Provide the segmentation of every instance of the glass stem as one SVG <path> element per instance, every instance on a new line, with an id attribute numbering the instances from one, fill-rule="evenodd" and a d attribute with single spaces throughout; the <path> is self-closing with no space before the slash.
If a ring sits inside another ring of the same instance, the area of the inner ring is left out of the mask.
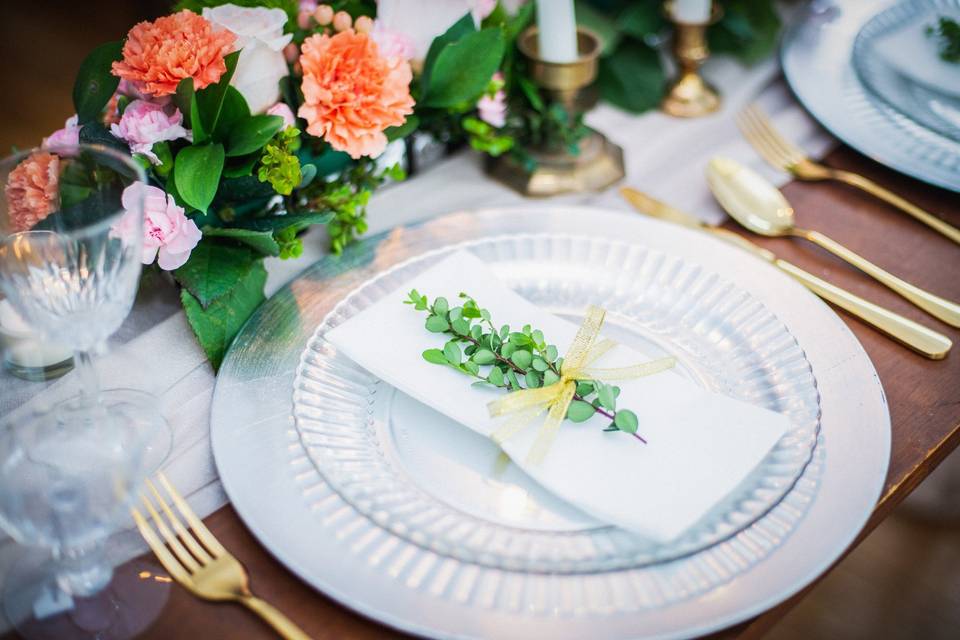
<path id="1" fill-rule="evenodd" d="M 57 583 L 62 590 L 71 595 L 81 597 L 90 597 L 98 593 L 110 583 L 113 571 L 105 556 L 105 546 L 102 540 L 80 547 L 71 547 L 60 550 L 55 554 L 55 559 L 58 564 Z"/>
<path id="2" fill-rule="evenodd" d="M 74 357 L 74 363 L 75 369 L 79 377 L 81 386 L 81 393 L 85 401 L 89 403 L 94 403 L 99 394 L 100 388 L 98 376 L 92 360 L 92 356 L 90 351 L 76 351 Z"/>

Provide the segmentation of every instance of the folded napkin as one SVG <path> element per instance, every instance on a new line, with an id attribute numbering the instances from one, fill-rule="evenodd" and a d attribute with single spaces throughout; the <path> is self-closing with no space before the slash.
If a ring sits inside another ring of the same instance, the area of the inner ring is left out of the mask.
<path id="1" fill-rule="evenodd" d="M 705 390 L 671 369 L 648 377 L 616 382 L 621 389 L 617 408 L 634 410 L 639 419 L 639 433 L 647 440 L 646 444 L 623 432 L 603 432 L 608 420 L 598 415 L 583 423 L 564 422 L 542 462 L 530 465 L 525 460 L 539 429 L 537 421 L 501 445 L 509 457 L 544 488 L 600 520 L 623 527 L 657 542 L 668 542 L 683 533 L 742 482 L 790 427 L 787 417 Z M 426 314 L 402 303 L 411 287 L 432 299 L 444 295 L 454 307 L 461 291 L 472 295 L 481 307 L 488 308 L 497 327 L 507 322 L 515 331 L 527 323 L 542 330 L 548 342 L 557 346 L 563 356 L 579 326 L 545 312 L 507 288 L 479 258 L 461 251 L 444 260 L 326 334 L 326 338 L 351 359 L 394 387 L 488 438 L 503 421 L 489 417 L 487 403 L 505 395 L 502 390 L 472 387 L 470 378 L 450 368 L 428 363 L 421 357 L 424 350 L 442 347 L 448 336 L 429 332 L 424 327 Z M 599 367 L 619 367 L 655 359 L 619 344 L 595 363 Z"/>

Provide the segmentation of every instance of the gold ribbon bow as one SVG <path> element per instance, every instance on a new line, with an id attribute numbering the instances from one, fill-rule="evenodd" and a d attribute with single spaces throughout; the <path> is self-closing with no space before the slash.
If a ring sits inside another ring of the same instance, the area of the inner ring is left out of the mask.
<path id="1" fill-rule="evenodd" d="M 589 366 L 617 344 L 607 339 L 597 341 L 606 313 L 604 309 L 591 305 L 563 361 L 560 378 L 557 382 L 543 387 L 518 390 L 488 404 L 488 409 L 491 417 L 512 416 L 490 436 L 499 446 L 544 413 L 549 412 L 527 456 L 526 463 L 539 464 L 547 453 L 575 396 L 577 380 L 598 380 L 603 382 L 644 377 L 674 367 L 676 360 L 670 357 L 624 367 L 612 368 L 594 368 Z"/>

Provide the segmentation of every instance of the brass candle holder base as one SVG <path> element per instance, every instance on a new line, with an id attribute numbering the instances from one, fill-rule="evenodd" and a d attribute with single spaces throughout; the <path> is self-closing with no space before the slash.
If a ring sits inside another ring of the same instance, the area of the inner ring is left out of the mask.
<path id="1" fill-rule="evenodd" d="M 497 180 L 530 197 L 547 197 L 564 193 L 602 190 L 622 179 L 625 175 L 622 149 L 594 130 L 580 142 L 580 154 L 575 157 L 565 152 L 553 153 L 535 150 L 530 152 L 538 164 L 531 172 L 510 156 L 489 159 L 487 167 L 488 173 Z"/>
<path id="2" fill-rule="evenodd" d="M 607 187 L 624 177 L 623 151 L 601 134 L 592 130 L 579 144 L 579 154 L 573 155 L 564 150 L 542 148 L 525 149 L 537 164 L 531 171 L 509 155 L 488 159 L 487 170 L 492 177 L 528 196 L 546 197 L 563 193 L 599 190 Z M 518 47 L 529 63 L 530 74 L 546 100 L 561 103 L 572 118 L 584 108 L 584 89 L 595 80 L 601 44 L 597 36 L 586 29 L 578 28 L 578 60 L 567 63 L 550 62 L 540 58 L 537 43 L 537 29 L 531 26 L 518 39 Z"/>
<path id="3" fill-rule="evenodd" d="M 676 29 L 674 40 L 674 52 L 679 68 L 678 76 L 669 87 L 660 108 L 670 116 L 689 118 L 706 115 L 719 109 L 721 102 L 718 92 L 699 75 L 699 67 L 708 59 L 710 54 L 706 39 L 706 28 L 720 19 L 721 13 L 719 6 L 715 4 L 712 16 L 707 23 L 695 24 L 674 21 Z M 668 3 L 667 8 L 668 17 L 672 12 Z"/>

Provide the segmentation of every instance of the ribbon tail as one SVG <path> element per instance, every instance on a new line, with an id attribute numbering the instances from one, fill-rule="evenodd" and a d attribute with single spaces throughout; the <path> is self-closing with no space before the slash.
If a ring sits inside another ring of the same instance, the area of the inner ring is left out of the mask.
<path id="1" fill-rule="evenodd" d="M 634 379 L 651 375 L 671 368 L 676 365 L 676 359 L 672 357 L 665 357 L 659 359 L 626 367 L 608 368 L 587 368 L 578 372 L 589 379 L 607 381 Z"/>
<path id="2" fill-rule="evenodd" d="M 556 402 L 552 404 L 546 419 L 539 431 L 536 439 L 528 452 L 526 459 L 526 464 L 538 465 L 543 461 L 555 438 L 565 417 L 576 390 L 576 383 L 570 382 L 565 384 L 562 394 Z"/>
<path id="3" fill-rule="evenodd" d="M 503 424 L 498 427 L 490 436 L 497 445 L 502 447 L 504 443 L 529 425 L 546 410 L 546 406 L 537 406 L 522 411 L 513 416 Z"/>

